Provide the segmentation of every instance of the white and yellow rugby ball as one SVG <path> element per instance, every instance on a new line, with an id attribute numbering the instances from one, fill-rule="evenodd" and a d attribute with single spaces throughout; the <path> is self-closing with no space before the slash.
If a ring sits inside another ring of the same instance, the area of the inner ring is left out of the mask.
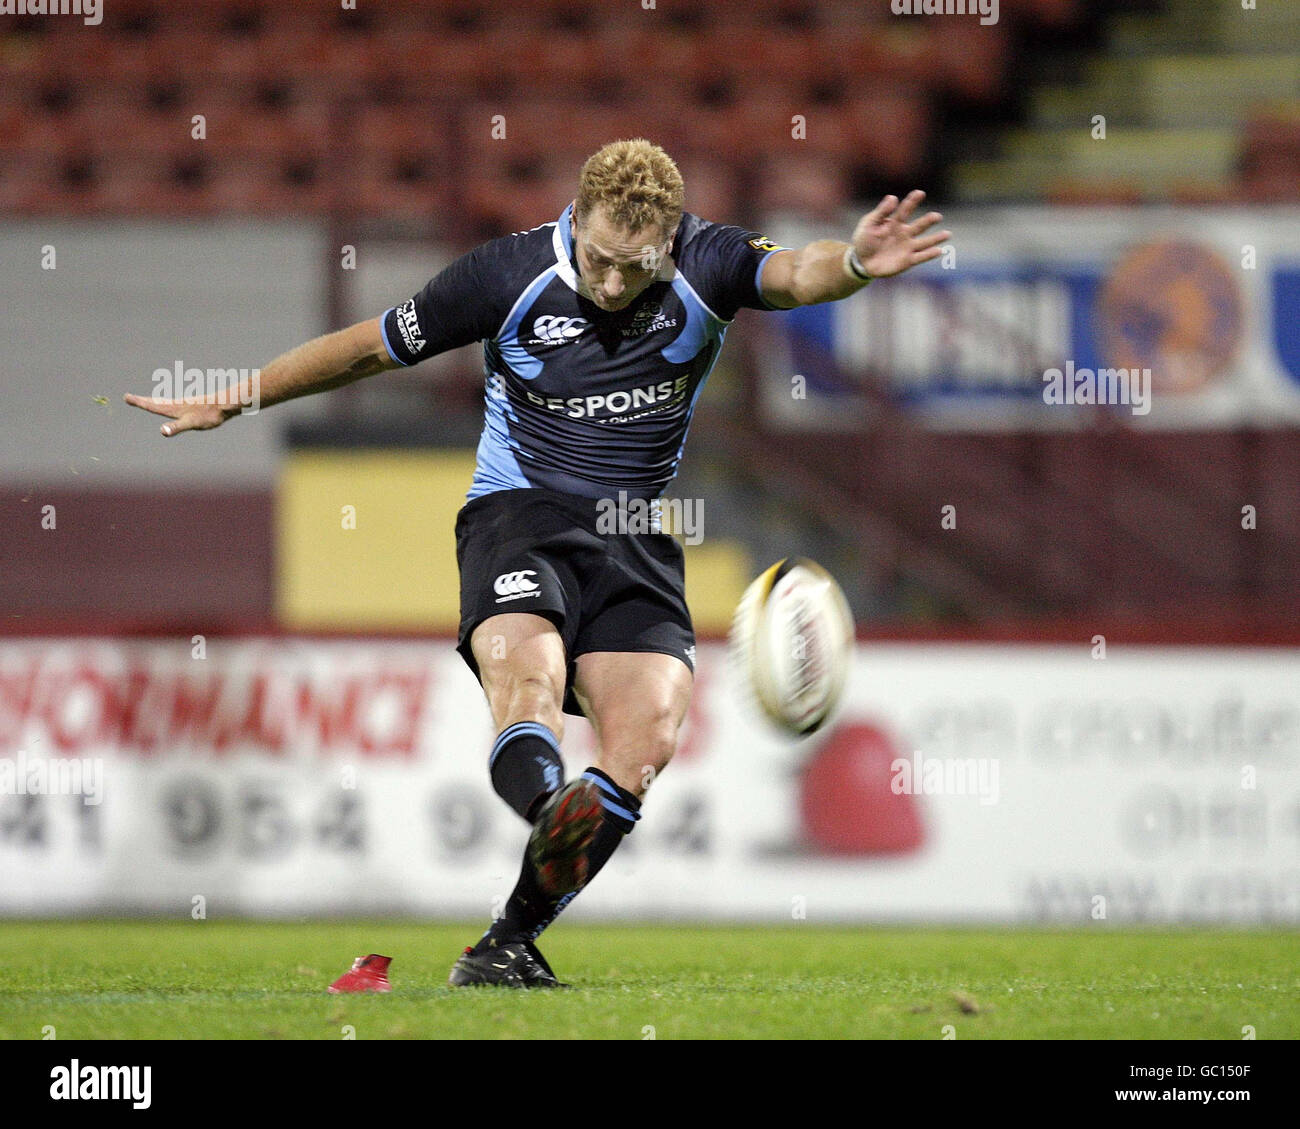
<path id="1" fill-rule="evenodd" d="M 787 558 L 771 566 L 749 586 L 736 609 L 729 638 L 731 662 L 742 684 L 747 687 L 765 715 L 779 728 L 792 735 L 804 736 L 817 731 L 833 713 L 843 692 L 853 654 L 854 626 L 848 604 L 838 583 L 824 568 L 809 559 Z"/>

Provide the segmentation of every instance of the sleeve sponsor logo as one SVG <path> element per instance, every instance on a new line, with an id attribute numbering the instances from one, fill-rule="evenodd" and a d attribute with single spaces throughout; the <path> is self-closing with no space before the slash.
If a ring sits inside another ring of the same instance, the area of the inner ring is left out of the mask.
<path id="1" fill-rule="evenodd" d="M 748 244 L 757 251 L 769 251 L 785 249 L 780 245 L 764 235 L 748 240 Z"/>
<path id="2" fill-rule="evenodd" d="M 419 355 L 423 350 L 426 344 L 415 307 L 415 299 L 411 298 L 396 310 L 397 325 L 404 344 L 409 352 L 413 355 Z"/>

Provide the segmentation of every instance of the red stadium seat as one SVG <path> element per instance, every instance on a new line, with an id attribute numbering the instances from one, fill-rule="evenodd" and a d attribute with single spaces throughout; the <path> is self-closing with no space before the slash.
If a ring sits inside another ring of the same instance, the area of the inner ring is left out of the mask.
<path id="1" fill-rule="evenodd" d="M 528 229 L 556 218 L 573 196 L 573 181 L 555 174 L 536 178 L 524 183 L 504 183 L 499 177 L 479 176 L 466 179 L 460 200 L 476 237 L 485 238 Z"/>
<path id="2" fill-rule="evenodd" d="M 102 150 L 104 139 L 100 131 L 100 117 L 94 113 L 85 111 L 84 106 L 64 114 L 35 116 L 24 114 L 16 124 L 17 138 L 14 145 L 16 151 L 33 155 L 60 155 Z"/>
<path id="3" fill-rule="evenodd" d="M 386 43 L 377 61 L 378 71 L 369 79 L 378 88 L 387 76 L 400 76 L 413 91 L 437 93 L 442 96 L 471 92 L 494 79 L 496 69 L 485 63 L 488 40 L 487 34 L 478 32 L 453 35 L 422 31 Z M 511 50 L 518 50 L 519 44 L 517 37 Z"/>
<path id="4" fill-rule="evenodd" d="M 0 154 L 17 149 L 21 141 L 30 128 L 31 116 L 22 106 L 15 102 L 0 102 Z"/>
<path id="5" fill-rule="evenodd" d="M 685 156 L 678 162 L 685 186 L 685 206 L 688 211 L 719 222 L 738 222 L 735 215 L 737 194 L 736 177 L 730 163 L 707 156 Z"/>
<path id="6" fill-rule="evenodd" d="M 1291 202 L 1300 197 L 1300 106 L 1292 112 L 1258 113 L 1250 119 L 1242 133 L 1240 160 L 1242 197 L 1253 203 Z"/>
<path id="7" fill-rule="evenodd" d="M 596 36 L 554 32 L 536 35 L 535 49 L 521 48 L 519 29 L 507 27 L 484 37 L 480 50 L 486 54 L 478 57 L 509 59 L 509 74 L 525 89 L 547 98 L 566 98 L 580 95 L 587 85 L 603 75 L 617 76 L 630 66 L 635 67 L 638 62 L 607 53 Z"/>
<path id="8" fill-rule="evenodd" d="M 900 88 L 861 93 L 850 104 L 847 111 L 854 133 L 853 152 L 858 155 L 860 163 L 870 164 L 879 176 L 889 178 L 907 178 L 921 166 L 929 147 L 932 118 L 926 97 L 918 91 Z"/>
<path id="9" fill-rule="evenodd" d="M 63 76 L 81 84 L 104 81 L 115 77 L 117 72 L 115 40 L 108 36 L 65 33 L 46 37 L 49 41 L 43 49 L 13 50 L 13 44 L 5 55 L 6 68 L 12 81 L 28 81 L 36 84 L 44 77 Z"/>
<path id="10" fill-rule="evenodd" d="M 457 205 L 448 182 L 441 180 L 425 183 L 394 181 L 388 168 L 375 166 L 363 161 L 347 181 L 347 196 L 350 214 L 365 215 L 380 215 L 403 220 L 436 221 L 439 225 L 446 224 L 450 210 Z"/>
<path id="11" fill-rule="evenodd" d="M 895 81 L 911 84 L 940 85 L 941 77 L 936 68 L 930 24 L 920 25 L 895 21 L 883 24 L 833 25 L 820 29 L 813 42 L 814 61 L 809 75 L 819 81 L 840 84 L 846 89 Z"/>
<path id="12" fill-rule="evenodd" d="M 430 103 L 417 106 L 360 106 L 350 121 L 351 132 L 346 143 L 348 147 L 367 154 L 377 154 L 388 160 L 412 159 L 435 165 L 440 174 L 454 167 L 452 147 L 457 135 L 457 114 L 444 104 Z"/>
<path id="13" fill-rule="evenodd" d="M 838 222 L 848 195 L 842 162 L 830 158 L 782 156 L 764 161 L 758 185 L 757 205 L 759 212 L 765 214 L 786 212 L 797 213 L 828 222 Z"/>
<path id="14" fill-rule="evenodd" d="M 384 206 L 410 216 L 463 166 L 477 171 L 483 213 L 517 219 L 557 193 L 570 194 L 580 161 L 610 139 L 643 135 L 664 145 L 693 171 L 691 180 L 711 211 L 728 211 L 737 173 L 756 159 L 811 162 L 810 184 L 824 185 L 822 160 L 878 164 L 884 175 L 916 166 L 929 136 L 928 107 L 921 87 L 934 82 L 980 96 L 997 83 L 993 47 L 950 52 L 950 63 L 935 63 L 943 21 L 903 20 L 854 0 L 756 0 L 723 8 L 682 0 L 595 6 L 570 0 L 519 0 L 507 6 L 480 0 L 389 0 L 350 12 L 311 0 L 211 0 L 182 6 L 159 0 L 114 0 L 94 36 L 70 21 L 7 43 L 7 63 L 20 91 L 0 105 L 0 142 L 19 151 L 104 152 L 109 184 L 100 197 L 147 209 L 151 184 L 159 182 L 159 208 L 294 207 L 294 191 L 314 209 L 352 185 L 360 207 Z M 311 177 L 317 167 L 344 187 L 325 192 Z M 194 113 L 207 118 L 206 141 L 189 138 Z M 795 114 L 803 115 L 807 138 L 791 137 Z M 1069 0 L 1042 0 L 1042 11 L 1069 9 Z M 491 136 L 495 116 L 504 116 L 506 138 Z M 902 87 L 882 99 L 878 84 Z M 1020 10 L 1039 10 L 1038 0 L 1023 0 Z M 45 108 L 30 110 L 32 89 Z"/>
<path id="15" fill-rule="evenodd" d="M 1002 23 L 979 29 L 977 35 L 958 21 L 949 22 L 935 21 L 937 26 L 931 39 L 931 57 L 937 75 L 948 89 L 972 101 L 990 101 L 996 98 L 1002 86 L 1009 43 Z"/>
<path id="16" fill-rule="evenodd" d="M 764 99 L 747 99 L 733 105 L 696 113 L 691 117 L 689 150 L 717 154 L 742 165 L 761 153 L 764 159 L 780 155 L 796 158 L 820 154 L 854 152 L 856 141 L 855 120 L 849 108 L 811 104 L 794 96 L 779 97 L 770 95 Z"/>

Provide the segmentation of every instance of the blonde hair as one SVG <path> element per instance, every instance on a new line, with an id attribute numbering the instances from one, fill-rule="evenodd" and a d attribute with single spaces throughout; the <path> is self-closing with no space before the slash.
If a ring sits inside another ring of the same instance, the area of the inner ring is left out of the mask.
<path id="1" fill-rule="evenodd" d="M 662 148 L 642 138 L 610 142 L 588 158 L 581 169 L 575 212 L 579 222 L 584 221 L 596 205 L 603 205 L 610 221 L 634 233 L 653 225 L 658 225 L 665 237 L 672 235 L 680 222 L 684 205 L 684 184 L 676 164 Z"/>

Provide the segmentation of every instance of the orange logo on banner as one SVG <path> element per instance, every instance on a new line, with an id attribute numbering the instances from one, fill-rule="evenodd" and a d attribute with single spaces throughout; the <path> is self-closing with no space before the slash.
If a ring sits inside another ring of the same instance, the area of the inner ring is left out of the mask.
<path id="1" fill-rule="evenodd" d="M 1150 370 L 1153 391 L 1180 394 L 1196 392 L 1219 376 L 1234 356 L 1242 340 L 1244 318 L 1242 289 L 1232 269 L 1217 253 L 1197 243 L 1170 239 L 1143 244 L 1123 255 L 1103 288 L 1097 305 L 1101 351 L 1107 366 Z"/>

